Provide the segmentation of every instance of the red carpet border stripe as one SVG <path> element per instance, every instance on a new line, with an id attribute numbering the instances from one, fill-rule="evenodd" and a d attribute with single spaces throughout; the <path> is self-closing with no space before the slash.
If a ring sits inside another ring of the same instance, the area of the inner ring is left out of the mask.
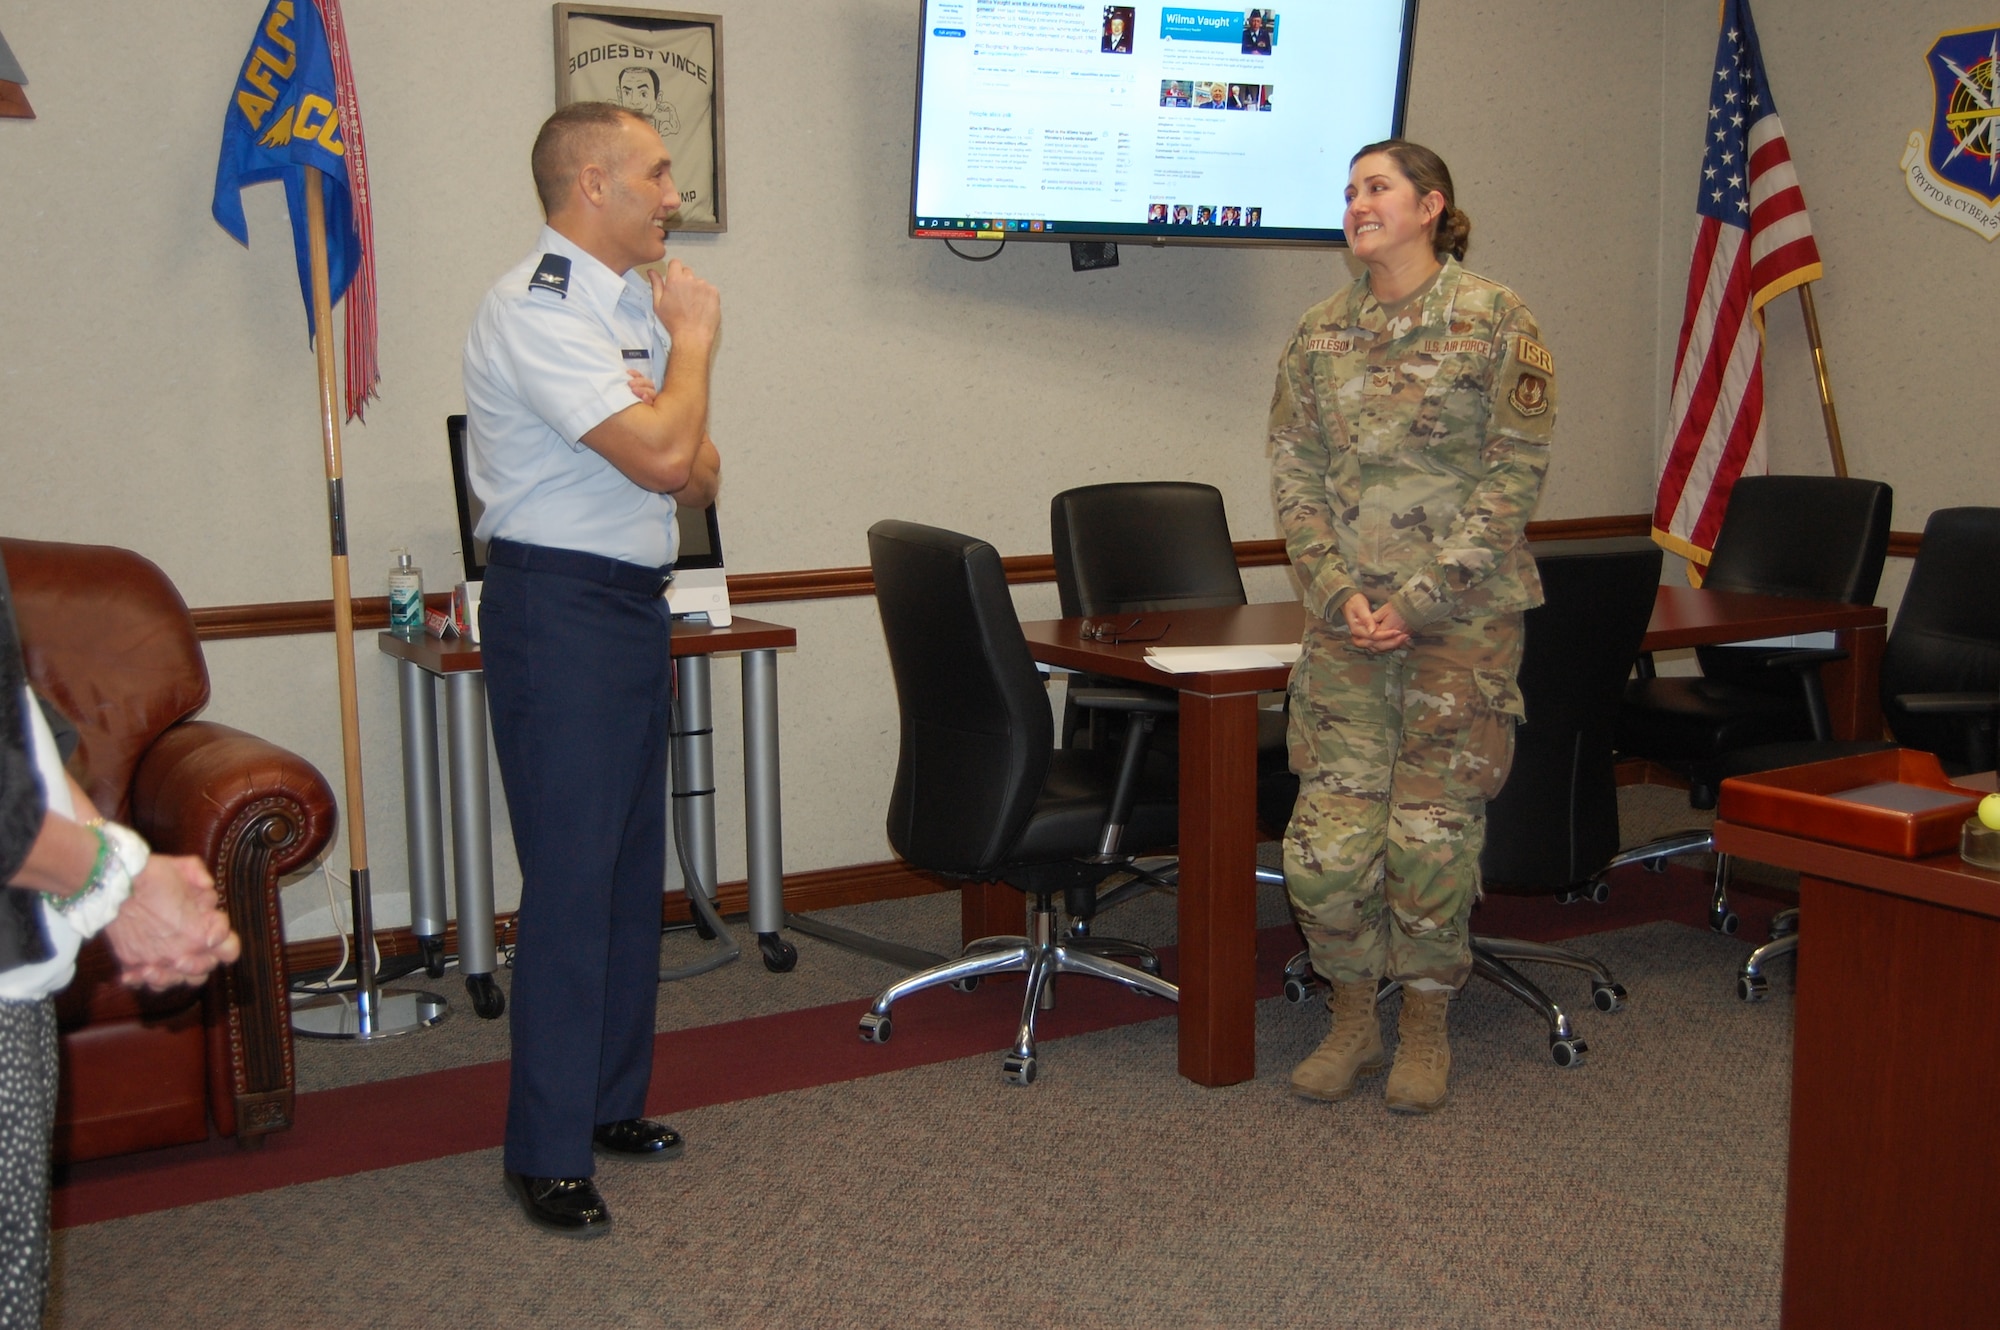
<path id="1" fill-rule="evenodd" d="M 62 1173 L 52 1196 L 55 1227 L 80 1225 L 496 1147 L 503 1138 L 509 1064 L 503 1060 L 298 1096 L 294 1128 L 266 1137 L 262 1148 L 243 1151 L 232 1138 L 73 1165 Z M 998 1054 L 1010 1046 L 1020 1012 L 1020 979 L 988 980 L 969 996 L 943 987 L 913 996 L 897 1004 L 893 1039 L 883 1046 L 863 1045 L 856 1030 L 865 1003 L 855 1000 L 658 1035 L 647 1112 L 661 1115 L 861 1078 L 988 1052 Z M 1544 897 L 1489 896 L 1473 918 L 1476 932 L 1553 941 L 1665 919 L 1706 929 L 1706 878 L 1676 865 L 1660 876 L 1622 870 L 1608 904 L 1558 907 Z M 1038 1019 L 1038 1037 L 1050 1040 L 1171 1015 L 1171 1006 L 1104 983 L 1066 982 L 1061 1005 Z M 1283 925 L 1259 932 L 1256 992 L 1260 1000 L 1280 992 L 1283 964 L 1297 948 L 1297 932 Z M 1748 936 L 1762 937 L 1775 903 L 1740 893 L 1733 899 Z M 1168 978 L 1175 974 L 1175 948 L 1159 952 Z"/>

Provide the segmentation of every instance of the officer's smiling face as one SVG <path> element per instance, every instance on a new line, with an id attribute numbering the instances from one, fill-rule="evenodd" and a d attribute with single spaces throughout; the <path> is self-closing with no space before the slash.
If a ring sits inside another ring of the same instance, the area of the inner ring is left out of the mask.
<path id="1" fill-rule="evenodd" d="M 1388 153 L 1372 153 L 1356 161 L 1351 169 L 1344 223 L 1351 251 L 1365 263 L 1386 260 L 1415 245 L 1429 252 L 1434 221 L 1442 207 L 1442 195 L 1435 192 L 1419 199 L 1416 188 Z"/>
<path id="2" fill-rule="evenodd" d="M 665 228 L 668 217 L 679 209 L 679 193 L 670 173 L 671 160 L 657 131 L 649 123 L 628 117 L 622 120 L 619 139 L 620 156 L 610 171 L 612 187 L 606 206 L 614 235 L 628 261 L 627 268 L 658 261 L 665 256 Z"/>

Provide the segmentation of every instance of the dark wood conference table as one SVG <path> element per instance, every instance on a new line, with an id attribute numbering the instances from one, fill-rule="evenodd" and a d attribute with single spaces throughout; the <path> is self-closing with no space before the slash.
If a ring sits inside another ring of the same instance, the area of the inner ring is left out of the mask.
<path id="1" fill-rule="evenodd" d="M 1254 1078 L 1255 868 L 1255 778 L 1258 696 L 1287 687 L 1288 668 L 1168 674 L 1145 663 L 1147 646 L 1200 646 L 1299 642 L 1303 632 L 1304 610 L 1295 601 L 1147 615 L 1143 633 L 1167 620 L 1165 635 L 1145 643 L 1103 643 L 1082 638 L 1083 618 L 1023 622 L 1032 657 L 1048 665 L 1178 689 L 1180 734 L 1179 1071 L 1198 1083 L 1220 1087 Z M 1831 630 L 1850 657 L 1823 674 L 1836 731 L 1842 738 L 1881 733 L 1877 681 L 1888 616 L 1882 607 L 1826 603 L 1661 586 L 1643 649 L 1652 651 Z M 1005 887 L 966 887 L 963 908 L 965 939 L 1019 930 L 1019 894 Z"/>
<path id="2" fill-rule="evenodd" d="M 2000 873 L 1964 864 L 1955 850 L 1923 859 L 1900 859 L 1782 832 L 1716 821 L 1714 831 L 1719 850 L 1800 871 L 1801 934 L 1795 1016 L 1781 1323 L 1784 1327 L 1995 1326 L 2000 1318 L 2000 1141 L 1995 1132 L 1995 1104 L 2000 1102 L 2000 1004 L 1993 983 L 2000 970 Z M 1956 782 L 1991 789 L 1991 775 Z"/>

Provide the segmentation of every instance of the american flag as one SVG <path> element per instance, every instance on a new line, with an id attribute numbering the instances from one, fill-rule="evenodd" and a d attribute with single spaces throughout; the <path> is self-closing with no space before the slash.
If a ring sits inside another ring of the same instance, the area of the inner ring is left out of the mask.
<path id="1" fill-rule="evenodd" d="M 1662 469 L 1653 523 L 1655 541 L 1705 569 L 1736 477 L 1766 471 L 1762 358 L 1764 304 L 1823 273 L 1821 262 L 1757 42 L 1748 0 L 1723 0 L 1717 58 L 1709 83 L 1705 148 L 1696 210 L 1698 223 L 1676 360 L 1667 431 L 1669 447 Z"/>

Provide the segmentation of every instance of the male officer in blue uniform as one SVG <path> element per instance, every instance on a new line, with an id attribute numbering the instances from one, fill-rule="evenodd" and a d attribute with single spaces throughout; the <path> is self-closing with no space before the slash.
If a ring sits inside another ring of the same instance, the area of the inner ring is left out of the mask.
<path id="1" fill-rule="evenodd" d="M 719 487 L 719 457 L 707 431 L 711 355 L 720 327 L 719 293 L 677 261 L 642 274 L 633 270 L 664 258 L 665 222 L 679 204 L 667 150 L 651 122 L 611 103 L 577 103 L 560 109 L 543 125 L 532 152 L 533 175 L 547 221 L 532 254 L 496 282 L 479 307 L 463 353 L 472 485 L 485 508 L 477 534 L 490 542 L 480 618 L 493 733 L 523 878 L 512 994 L 512 1063 L 504 1162 L 506 1186 L 535 1224 L 579 1237 L 605 1232 L 611 1217 L 592 1180 L 594 1150 L 613 1158 L 668 1159 L 682 1152 L 679 1133 L 642 1117 L 651 1068 L 664 868 L 670 617 L 663 595 L 675 554 L 675 503 L 709 504 Z"/>

